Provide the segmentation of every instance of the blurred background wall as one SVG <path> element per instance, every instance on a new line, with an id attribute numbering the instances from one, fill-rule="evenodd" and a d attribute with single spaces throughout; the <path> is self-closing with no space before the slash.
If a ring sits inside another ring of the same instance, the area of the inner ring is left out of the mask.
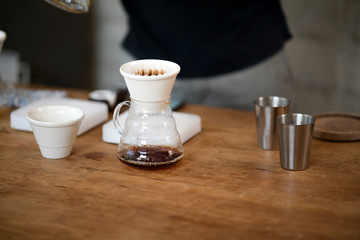
<path id="1" fill-rule="evenodd" d="M 93 12 L 81 15 L 67 13 L 54 7 L 42 0 L 12 0 L 10 1 L 0 1 L 0 29 L 7 33 L 7 38 L 4 44 L 2 52 L 0 56 L 0 70 L 2 78 L 11 82 L 22 81 L 25 83 L 30 82 L 40 84 L 48 84 L 58 86 L 81 88 L 88 88 L 92 87 L 94 83 L 93 58 L 94 47 L 93 40 Z"/>
<path id="2" fill-rule="evenodd" d="M 309 113 L 314 113 L 328 111 L 360 112 L 360 0 L 282 0 L 283 8 L 294 39 L 288 42 L 285 49 L 292 69 L 296 92 L 294 99 L 298 111 Z M 105 87 L 112 84 L 121 78 L 118 71 L 120 65 L 132 59 L 120 46 L 120 42 L 127 30 L 126 16 L 118 0 L 98 1 L 96 3 L 95 15 L 96 23 L 96 48 L 95 52 L 96 58 L 96 87 Z"/>
<path id="3" fill-rule="evenodd" d="M 286 50 L 294 76 L 296 90 L 298 94 L 297 100 L 300 110 L 312 113 L 323 111 L 343 111 L 356 112 L 360 113 L 360 1 L 354 0 L 283 0 L 282 3 L 289 25 L 294 37 L 286 46 Z"/>
<path id="4" fill-rule="evenodd" d="M 133 59 L 121 46 L 121 42 L 127 30 L 126 16 L 119 0 L 93 0 L 90 13 L 83 15 L 73 15 L 61 11 L 42 1 L 12 0 L 14 1 L 3 1 L 0 6 L 0 29 L 8 31 L 8 39 L 5 44 L 4 48 L 17 50 L 21 55 L 21 59 L 29 64 L 31 71 L 31 82 L 85 88 L 106 88 L 121 82 L 122 78 L 118 70 L 122 64 Z M 289 59 L 295 83 L 296 95 L 293 99 L 299 112 L 313 113 L 329 111 L 355 112 L 360 113 L 360 1 L 356 0 L 282 0 L 283 7 L 293 38 L 286 45 L 285 49 Z"/>

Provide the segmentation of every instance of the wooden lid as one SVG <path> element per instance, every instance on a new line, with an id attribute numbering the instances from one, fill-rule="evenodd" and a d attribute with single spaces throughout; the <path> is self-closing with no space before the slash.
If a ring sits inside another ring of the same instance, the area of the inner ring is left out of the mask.
<path id="1" fill-rule="evenodd" d="M 360 114 L 348 113 L 342 113 L 336 112 L 334 113 L 322 113 L 312 115 L 316 118 L 315 122 L 314 131 L 313 137 L 325 140 L 338 141 L 353 141 L 360 140 Z"/>

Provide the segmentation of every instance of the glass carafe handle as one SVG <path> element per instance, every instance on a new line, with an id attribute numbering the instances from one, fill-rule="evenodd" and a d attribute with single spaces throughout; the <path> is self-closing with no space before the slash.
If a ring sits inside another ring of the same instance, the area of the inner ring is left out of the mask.
<path id="1" fill-rule="evenodd" d="M 113 114 L 113 122 L 115 126 L 115 127 L 118 131 L 121 135 L 123 131 L 123 128 L 120 123 L 119 118 L 119 114 L 121 109 L 124 105 L 130 107 L 131 103 L 130 101 L 124 101 L 120 103 L 116 106 L 116 107 Z"/>

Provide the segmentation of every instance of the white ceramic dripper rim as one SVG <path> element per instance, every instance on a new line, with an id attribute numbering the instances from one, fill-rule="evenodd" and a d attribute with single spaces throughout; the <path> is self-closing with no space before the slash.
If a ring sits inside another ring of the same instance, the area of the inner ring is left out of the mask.
<path id="1" fill-rule="evenodd" d="M 180 66 L 173 62 L 164 60 L 152 59 L 144 59 L 142 60 L 138 60 L 126 63 L 120 67 L 120 72 L 124 78 L 132 99 L 148 102 L 161 101 L 166 99 L 170 99 L 171 91 L 175 81 L 176 77 L 180 71 Z M 138 73 L 145 69 L 145 73 L 151 70 L 155 70 L 162 74 L 152 75 L 141 75 Z"/>

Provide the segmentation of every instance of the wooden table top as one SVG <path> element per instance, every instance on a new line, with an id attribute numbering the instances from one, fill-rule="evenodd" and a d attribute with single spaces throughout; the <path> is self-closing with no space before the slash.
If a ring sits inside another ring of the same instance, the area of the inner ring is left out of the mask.
<path id="1" fill-rule="evenodd" d="M 167 168 L 152 170 L 131 167 L 120 162 L 116 156 L 117 145 L 103 142 L 101 138 L 101 125 L 78 137 L 71 156 L 65 159 L 51 160 L 42 158 L 32 133 L 17 131 L 10 128 L 9 111 L 0 114 L 0 239 L 360 239 L 360 142 L 330 142 L 313 139 L 310 160 L 310 168 L 305 171 L 291 172 L 280 168 L 278 151 L 263 151 L 257 147 L 254 113 L 228 109 L 191 105 L 185 105 L 180 111 L 199 114 L 202 119 L 202 132 L 183 145 L 185 154 L 182 161 Z M 87 91 L 71 91 L 67 93 L 71 97 L 87 98 Z"/>

